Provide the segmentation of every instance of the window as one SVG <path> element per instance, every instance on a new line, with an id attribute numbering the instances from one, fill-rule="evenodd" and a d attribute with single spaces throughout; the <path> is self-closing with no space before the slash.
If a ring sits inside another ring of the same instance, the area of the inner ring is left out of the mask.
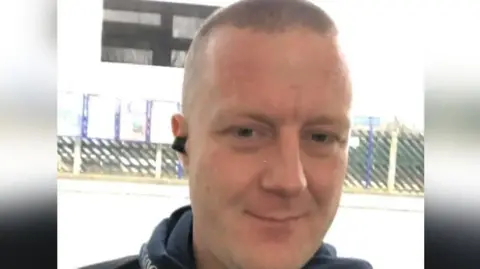
<path id="1" fill-rule="evenodd" d="M 102 51 L 101 60 L 107 62 L 115 62 L 133 64 L 178 67 L 183 67 L 187 51 L 192 39 L 206 18 L 219 7 L 146 0 L 104 0 L 102 39 Z"/>
<path id="2" fill-rule="evenodd" d="M 153 57 L 153 51 L 149 50 L 133 49 L 129 48 L 107 47 L 102 47 L 102 61 L 109 62 L 117 62 L 135 64 L 152 65 Z"/>
<path id="3" fill-rule="evenodd" d="M 171 66 L 174 67 L 184 67 L 184 64 L 187 53 L 186 51 L 172 50 L 171 55 Z"/>
<path id="4" fill-rule="evenodd" d="M 174 16 L 173 19 L 173 32 L 172 34 L 174 38 L 182 38 L 193 39 L 194 36 L 197 31 L 201 26 L 204 20 L 205 19 L 193 17 L 178 16 Z"/>
<path id="5" fill-rule="evenodd" d="M 135 23 L 147 25 L 156 25 L 161 26 L 161 14 L 149 13 L 144 13 L 129 11 L 113 10 L 105 9 L 104 12 L 104 21 L 118 22 L 129 23 Z"/>

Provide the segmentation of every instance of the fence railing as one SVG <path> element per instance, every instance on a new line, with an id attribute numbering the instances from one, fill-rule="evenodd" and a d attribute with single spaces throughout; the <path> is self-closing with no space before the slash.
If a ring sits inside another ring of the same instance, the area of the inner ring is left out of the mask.
<path id="1" fill-rule="evenodd" d="M 357 144 L 349 148 L 349 160 L 348 173 L 344 182 L 345 188 L 364 190 L 421 194 L 424 190 L 424 134 L 407 131 L 393 131 L 379 130 L 371 132 L 367 130 L 358 129 L 352 131 L 352 136 L 357 138 Z M 58 136 L 58 172 L 64 175 L 68 174 L 79 177 L 91 175 L 99 175 L 153 179 L 187 179 L 178 160 L 177 155 L 171 148 L 169 144 L 159 144 L 144 142 L 133 142 L 116 140 Z"/>

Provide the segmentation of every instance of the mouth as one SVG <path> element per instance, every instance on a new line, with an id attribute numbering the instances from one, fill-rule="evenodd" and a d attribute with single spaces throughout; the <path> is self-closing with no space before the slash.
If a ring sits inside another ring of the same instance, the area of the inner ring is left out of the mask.
<path id="1" fill-rule="evenodd" d="M 246 214 L 254 218 L 265 222 L 276 223 L 285 223 L 295 221 L 300 219 L 304 217 L 306 214 L 302 214 L 285 216 L 270 216 L 258 214 L 252 212 L 246 211 Z"/>

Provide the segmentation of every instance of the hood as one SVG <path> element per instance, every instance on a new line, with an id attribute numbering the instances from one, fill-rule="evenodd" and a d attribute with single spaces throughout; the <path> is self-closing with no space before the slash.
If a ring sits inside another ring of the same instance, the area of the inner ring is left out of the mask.
<path id="1" fill-rule="evenodd" d="M 176 210 L 169 218 L 163 220 L 154 230 L 150 239 L 146 244 L 142 245 L 139 257 L 140 264 L 142 269 L 160 269 L 164 268 L 175 269 L 192 269 L 196 267 L 193 253 L 192 240 L 192 212 L 190 206 L 186 206 Z M 336 254 L 336 249 L 331 245 L 327 244 L 323 244 L 303 269 L 372 269 L 371 265 L 367 262 L 361 260 L 353 259 L 338 258 Z"/>

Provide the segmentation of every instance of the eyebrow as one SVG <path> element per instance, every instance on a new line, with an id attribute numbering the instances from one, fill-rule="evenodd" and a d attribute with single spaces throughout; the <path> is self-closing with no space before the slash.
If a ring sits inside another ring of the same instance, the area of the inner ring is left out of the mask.
<path id="1" fill-rule="evenodd" d="M 269 116 L 264 114 L 251 112 L 249 111 L 240 111 L 228 109 L 224 110 L 219 110 L 214 117 L 214 120 L 218 122 L 224 122 L 229 121 L 232 117 L 239 118 L 245 118 L 250 119 L 254 121 L 262 123 L 271 127 L 275 127 L 277 124 L 282 122 L 283 121 L 279 118 L 273 116 Z"/>
<path id="2" fill-rule="evenodd" d="M 274 128 L 277 125 L 281 124 L 285 121 L 279 117 L 273 115 L 269 115 L 247 111 L 240 111 L 228 109 L 218 111 L 214 117 L 215 121 L 224 122 L 230 120 L 230 117 L 237 117 L 250 119 L 264 124 Z M 301 125 L 306 126 L 314 126 L 318 125 L 327 126 L 335 126 L 339 128 L 346 129 L 350 128 L 350 121 L 348 117 L 349 116 L 341 117 L 329 115 L 320 115 L 309 119 Z"/>
<path id="3" fill-rule="evenodd" d="M 307 122 L 303 125 L 310 126 L 317 125 L 321 125 L 325 126 L 327 125 L 336 126 L 343 129 L 346 129 L 350 128 L 350 121 L 348 117 L 348 116 L 341 117 L 336 116 L 324 115 L 320 115 L 322 116 L 318 116 L 308 119 Z"/>

